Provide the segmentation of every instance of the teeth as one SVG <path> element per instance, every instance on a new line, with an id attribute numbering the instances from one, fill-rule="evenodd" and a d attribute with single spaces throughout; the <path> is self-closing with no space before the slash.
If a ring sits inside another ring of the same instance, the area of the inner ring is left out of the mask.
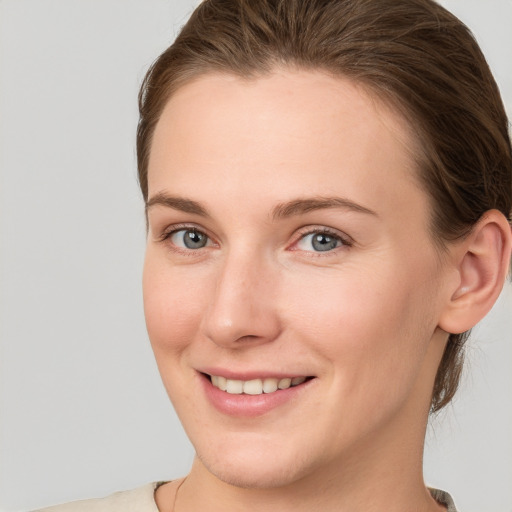
<path id="1" fill-rule="evenodd" d="M 227 379 L 226 390 L 228 393 L 233 394 L 242 394 L 243 392 L 243 385 L 244 385 L 243 381 Z"/>
<path id="2" fill-rule="evenodd" d="M 283 378 L 285 379 L 281 379 L 278 383 L 278 388 L 282 390 L 282 389 L 286 389 L 290 387 L 291 385 L 291 378 Z"/>
<path id="3" fill-rule="evenodd" d="M 272 378 L 265 378 L 263 382 L 263 392 L 265 393 L 269 393 L 277 391 L 278 387 L 278 379 Z"/>
<path id="4" fill-rule="evenodd" d="M 219 376 L 217 377 L 218 381 L 218 385 L 217 386 L 220 390 L 225 391 L 227 390 L 227 380 L 225 377 Z"/>
<path id="5" fill-rule="evenodd" d="M 253 380 L 247 381 L 243 383 L 243 391 L 245 394 L 256 395 L 262 394 L 263 390 L 263 385 L 262 380 L 258 379 Z"/>
<path id="6" fill-rule="evenodd" d="M 224 377 L 211 375 L 211 381 L 214 387 L 231 394 L 238 394 L 259 395 L 263 393 L 271 393 L 279 390 L 283 390 L 301 384 L 306 381 L 306 377 L 299 377 L 279 379 L 275 378 L 255 379 L 246 381 L 227 379 Z"/>

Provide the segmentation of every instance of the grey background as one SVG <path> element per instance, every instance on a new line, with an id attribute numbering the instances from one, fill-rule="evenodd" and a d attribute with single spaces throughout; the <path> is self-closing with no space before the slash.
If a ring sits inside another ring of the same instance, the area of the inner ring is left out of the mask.
<path id="1" fill-rule="evenodd" d="M 4 0 L 0 2 L 0 316 L 0 510 L 7 511 L 23 510 L 62 501 L 101 495 L 154 480 L 173 478 L 187 473 L 193 453 L 172 410 L 159 379 L 145 331 L 141 298 L 141 269 L 144 247 L 143 205 L 137 188 L 134 147 L 137 89 L 148 65 L 169 43 L 198 1 L 130 0 Z M 462 512 L 512 512 L 512 286 L 508 285 L 490 317 L 478 328 L 469 346 L 469 367 L 457 402 L 429 427 L 425 460 L 427 483 L 450 490 Z M 443 2 L 472 28 L 487 55 L 511 113 L 512 99 L 512 1 L 453 0 Z"/>

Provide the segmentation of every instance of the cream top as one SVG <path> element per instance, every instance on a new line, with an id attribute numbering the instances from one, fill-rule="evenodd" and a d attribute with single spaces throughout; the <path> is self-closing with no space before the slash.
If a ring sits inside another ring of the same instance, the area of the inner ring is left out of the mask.
<path id="1" fill-rule="evenodd" d="M 132 490 L 117 492 L 105 498 L 82 500 L 45 508 L 33 512 L 159 512 L 154 497 L 154 493 L 157 487 L 166 482 L 153 482 Z M 443 491 L 435 489 L 430 489 L 432 496 L 440 503 L 447 507 L 447 512 L 457 512 L 453 501 L 449 494 Z"/>

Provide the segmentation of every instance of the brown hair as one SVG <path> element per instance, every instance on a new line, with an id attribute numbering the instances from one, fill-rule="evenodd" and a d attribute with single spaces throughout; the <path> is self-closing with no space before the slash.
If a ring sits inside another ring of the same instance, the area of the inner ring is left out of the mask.
<path id="1" fill-rule="evenodd" d="M 420 178 L 433 203 L 431 226 L 434 240 L 442 248 L 450 241 L 466 236 L 485 211 L 498 208 L 510 221 L 512 208 L 512 161 L 507 119 L 498 89 L 483 55 L 468 28 L 454 16 L 431 0 L 204 0 L 194 12 L 174 43 L 152 65 L 143 82 L 139 97 L 140 118 L 137 135 L 137 150 L 140 187 L 146 201 L 148 192 L 148 165 L 153 132 L 165 105 L 174 91 L 185 83 L 207 72 L 224 72 L 247 78 L 261 76 L 280 66 L 320 70 L 357 81 L 390 102 L 409 120 L 420 147 L 417 157 Z M 437 411 L 451 400 L 458 386 L 463 362 L 463 347 L 469 333 L 451 334 L 436 377 L 430 410 Z"/>

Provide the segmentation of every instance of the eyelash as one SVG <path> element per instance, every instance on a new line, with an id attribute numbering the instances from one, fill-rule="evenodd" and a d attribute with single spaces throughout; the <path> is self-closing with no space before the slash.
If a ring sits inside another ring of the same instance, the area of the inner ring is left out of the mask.
<path id="1" fill-rule="evenodd" d="M 317 257 L 328 256 L 338 249 L 347 248 L 352 246 L 354 242 L 349 236 L 342 234 L 335 230 L 320 226 L 318 227 L 309 227 L 298 233 L 298 235 L 291 245 L 289 250 L 296 251 L 301 249 L 292 248 L 309 235 L 324 235 L 335 239 L 340 242 L 340 246 L 324 251 L 303 251 Z M 169 242 L 173 235 L 181 231 L 188 231 L 205 235 L 210 241 L 214 241 L 204 230 L 200 229 L 196 226 L 187 224 L 181 224 L 175 225 L 163 232 L 157 241 L 164 243 Z M 198 252 L 200 249 L 185 249 L 174 244 L 169 244 L 172 245 L 172 250 L 186 255 L 191 256 Z"/>

